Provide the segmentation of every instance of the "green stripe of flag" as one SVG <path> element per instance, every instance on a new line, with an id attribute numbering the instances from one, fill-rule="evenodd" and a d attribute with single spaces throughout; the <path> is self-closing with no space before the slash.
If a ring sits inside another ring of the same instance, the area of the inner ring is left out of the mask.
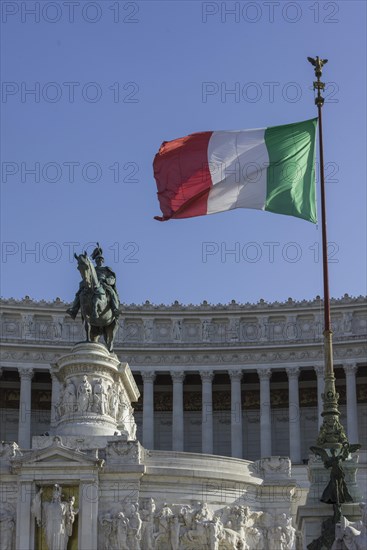
<path id="1" fill-rule="evenodd" d="M 265 205 L 265 210 L 277 213 L 299 217 L 317 224 L 315 184 L 315 150 L 317 118 L 302 122 L 267 128 L 265 132 L 265 141 L 269 156 L 269 168 L 267 174 L 267 193 Z"/>

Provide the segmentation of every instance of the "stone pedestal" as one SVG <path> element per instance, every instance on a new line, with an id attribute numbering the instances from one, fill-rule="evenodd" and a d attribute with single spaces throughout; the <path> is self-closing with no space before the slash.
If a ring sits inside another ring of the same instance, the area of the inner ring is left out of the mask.
<path id="1" fill-rule="evenodd" d="M 131 487 L 139 494 L 140 480 L 145 468 L 141 463 L 141 447 L 136 438 L 136 428 L 131 403 L 138 400 L 139 392 L 127 363 L 120 363 L 117 356 L 108 352 L 104 345 L 96 343 L 81 343 L 74 346 L 70 353 L 63 355 L 51 368 L 54 385 L 60 390 L 53 397 L 52 436 L 37 436 L 32 439 L 32 450 L 24 454 L 12 450 L 12 472 L 17 475 L 22 494 L 18 499 L 16 529 L 16 547 L 22 550 L 34 550 L 37 546 L 37 528 L 43 537 L 47 531 L 55 531 L 55 537 L 65 528 L 64 519 L 60 516 L 56 522 L 41 514 L 50 503 L 46 493 L 56 484 L 63 491 L 68 491 L 78 502 L 78 526 L 74 526 L 72 532 L 80 550 L 96 550 L 100 547 L 98 541 L 98 529 L 99 505 L 111 501 L 117 486 L 119 499 L 130 499 Z M 60 501 L 52 504 L 61 509 L 70 506 L 68 498 L 61 494 Z M 107 481 L 102 477 L 107 474 Z"/>
<path id="2" fill-rule="evenodd" d="M 308 470 L 308 475 L 310 482 L 310 486 L 305 506 L 298 507 L 296 523 L 298 531 L 301 534 L 302 544 L 301 550 L 307 550 L 307 545 L 316 539 L 321 535 L 322 525 L 325 520 L 333 516 L 333 506 L 320 501 L 323 492 L 330 480 L 330 470 L 326 469 L 320 459 L 312 456 L 309 463 Z M 346 484 L 354 502 L 342 505 L 342 515 L 351 521 L 355 521 L 359 519 L 360 515 L 359 504 L 362 498 L 359 487 L 356 481 L 356 475 L 358 467 L 358 457 L 355 453 L 351 460 L 344 461 L 342 465 L 345 475 Z"/>
<path id="3" fill-rule="evenodd" d="M 136 439 L 136 429 L 131 402 L 138 400 L 139 392 L 127 363 L 120 363 L 116 355 L 109 353 L 103 344 L 95 343 L 81 343 L 74 346 L 70 353 L 62 356 L 56 364 L 52 365 L 52 372 L 57 378 L 61 386 L 60 396 L 55 408 L 54 434 L 72 436 L 93 436 L 124 435 L 131 439 Z"/>

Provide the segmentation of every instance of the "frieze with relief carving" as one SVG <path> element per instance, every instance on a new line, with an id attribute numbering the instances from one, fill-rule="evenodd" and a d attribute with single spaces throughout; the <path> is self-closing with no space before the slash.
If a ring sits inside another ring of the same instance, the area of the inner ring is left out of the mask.
<path id="1" fill-rule="evenodd" d="M 153 354 L 141 352 L 128 353 L 126 348 L 123 353 L 117 347 L 117 353 L 121 356 L 121 360 L 127 361 L 131 366 L 174 365 L 190 365 L 194 366 L 207 365 L 225 365 L 242 363 L 243 365 L 256 363 L 281 364 L 287 361 L 318 361 L 323 359 L 323 350 L 318 346 L 314 349 L 276 352 L 260 352 L 253 350 L 233 354 L 229 348 L 226 352 L 215 350 L 209 350 L 204 354 L 195 350 L 190 350 L 190 353 L 163 353 L 155 350 Z M 32 352 L 20 350 L 7 350 L 4 343 L 0 355 L 1 361 L 22 362 L 37 362 L 46 366 L 56 361 L 61 355 L 61 351 L 42 351 Z M 367 347 L 359 345 L 350 345 L 346 348 L 340 347 L 336 344 L 334 348 L 335 359 L 359 359 L 364 360 L 367 353 Z"/>
<path id="2" fill-rule="evenodd" d="M 206 343 L 234 345 L 240 342 L 249 345 L 255 344 L 259 341 L 293 343 L 301 341 L 319 343 L 322 339 L 319 311 L 321 304 L 318 300 L 297 302 L 292 300 L 281 303 L 267 303 L 261 300 L 256 304 L 239 304 L 235 303 L 211 305 L 204 302 L 200 305 L 187 305 L 155 306 L 149 303 L 141 305 L 132 304 L 123 306 L 127 317 L 120 322 L 117 340 L 124 345 L 134 345 L 134 342 L 149 343 L 188 341 L 193 342 L 193 336 L 199 346 Z M 51 342 L 55 345 L 65 343 L 69 345 L 79 340 L 82 336 L 82 327 L 68 320 L 60 309 L 68 306 L 60 301 L 56 303 L 36 302 L 31 300 L 27 302 L 8 299 L 1 301 L 4 311 L 2 322 L 2 338 L 43 343 Z M 355 298 L 346 297 L 338 300 L 331 299 L 332 320 L 335 342 L 351 335 L 365 335 L 367 325 L 366 316 L 362 309 L 364 297 Z M 186 314 L 179 318 L 176 316 L 177 312 Z M 166 314 L 166 318 L 162 320 L 162 314 Z M 146 322 L 145 315 L 149 316 Z"/>
<path id="3" fill-rule="evenodd" d="M 146 497 L 129 503 L 123 502 L 112 505 L 106 504 L 99 514 L 99 545 L 100 549 L 117 550 L 225 550 L 237 548 L 256 550 L 294 550 L 296 529 L 292 526 L 291 517 L 284 513 L 271 513 L 251 510 L 248 506 L 238 505 L 229 505 L 216 510 L 211 509 L 205 501 L 194 504 L 182 504 L 158 502 L 153 498 Z"/>

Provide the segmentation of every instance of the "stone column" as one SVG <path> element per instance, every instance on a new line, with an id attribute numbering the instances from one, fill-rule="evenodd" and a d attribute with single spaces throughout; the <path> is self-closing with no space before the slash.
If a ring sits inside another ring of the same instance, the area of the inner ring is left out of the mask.
<path id="1" fill-rule="evenodd" d="M 241 380 L 243 374 L 241 370 L 230 370 L 228 372 L 231 379 L 231 457 L 242 458 L 243 454 L 242 414 Z"/>
<path id="2" fill-rule="evenodd" d="M 16 541 L 15 548 L 18 550 L 34 550 L 34 528 L 35 524 L 33 516 L 31 514 L 31 509 L 32 499 L 35 495 L 34 483 L 29 479 L 25 479 L 21 477 L 18 482 L 17 519 L 15 527 L 16 531 Z"/>
<path id="3" fill-rule="evenodd" d="M 356 374 L 358 367 L 355 363 L 344 365 L 344 369 L 346 376 L 346 389 L 347 411 L 347 432 L 349 443 L 353 444 L 358 443 L 358 419 L 357 402 L 356 379 Z"/>
<path id="4" fill-rule="evenodd" d="M 293 463 L 301 463 L 301 451 L 300 428 L 300 418 L 299 395 L 298 379 L 300 371 L 298 367 L 286 368 L 289 384 L 289 440 L 290 458 Z"/>
<path id="5" fill-rule="evenodd" d="M 58 404 L 60 396 L 60 383 L 57 378 L 55 374 L 56 373 L 51 372 L 52 387 L 51 406 L 51 427 L 55 426 L 55 422 L 57 417 L 56 412 L 56 405 Z"/>
<path id="6" fill-rule="evenodd" d="M 143 387 L 143 445 L 148 449 L 154 449 L 154 389 L 155 371 L 141 371 L 144 386 Z"/>
<path id="7" fill-rule="evenodd" d="M 260 381 L 260 436 L 261 458 L 263 458 L 271 456 L 271 439 L 272 435 L 271 430 L 271 413 L 270 390 L 270 385 L 271 369 L 259 369 L 257 370 Z"/>
<path id="8" fill-rule="evenodd" d="M 214 375 L 213 371 L 201 371 L 200 374 L 202 381 L 202 453 L 213 454 L 213 416 L 212 393 L 212 382 Z"/>
<path id="9" fill-rule="evenodd" d="M 30 449 L 31 423 L 31 382 L 33 375 L 33 368 L 17 368 L 20 376 L 20 392 L 19 415 L 18 442 L 19 447 L 23 449 Z"/>
<path id="10" fill-rule="evenodd" d="M 183 405 L 183 381 L 186 374 L 182 371 L 171 371 L 171 375 L 173 382 L 173 406 L 172 429 L 172 450 L 177 451 L 184 451 L 184 428 Z"/>
<path id="11" fill-rule="evenodd" d="M 98 491 L 98 480 L 93 478 L 81 480 L 79 491 L 79 505 L 80 509 L 79 514 L 78 541 L 78 548 L 81 550 L 97 550 L 98 546 L 98 539 L 97 535 L 98 523 L 98 502 L 99 498 Z"/>
<path id="12" fill-rule="evenodd" d="M 314 367 L 317 377 L 317 393 L 318 415 L 318 429 L 319 431 L 323 422 L 323 418 L 321 414 L 323 410 L 323 402 L 322 395 L 324 391 L 324 367 L 323 365 L 319 365 Z"/>

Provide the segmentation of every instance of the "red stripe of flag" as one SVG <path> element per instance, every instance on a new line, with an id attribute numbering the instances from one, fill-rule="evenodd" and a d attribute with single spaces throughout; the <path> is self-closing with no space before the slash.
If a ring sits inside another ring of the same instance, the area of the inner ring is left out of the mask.
<path id="1" fill-rule="evenodd" d="M 154 174 L 157 184 L 159 204 L 164 217 L 154 217 L 160 221 L 165 221 L 171 218 L 184 218 L 198 216 L 207 214 L 207 199 L 212 183 L 207 156 L 208 145 L 212 132 L 200 132 L 168 142 L 163 142 L 153 162 Z"/>

